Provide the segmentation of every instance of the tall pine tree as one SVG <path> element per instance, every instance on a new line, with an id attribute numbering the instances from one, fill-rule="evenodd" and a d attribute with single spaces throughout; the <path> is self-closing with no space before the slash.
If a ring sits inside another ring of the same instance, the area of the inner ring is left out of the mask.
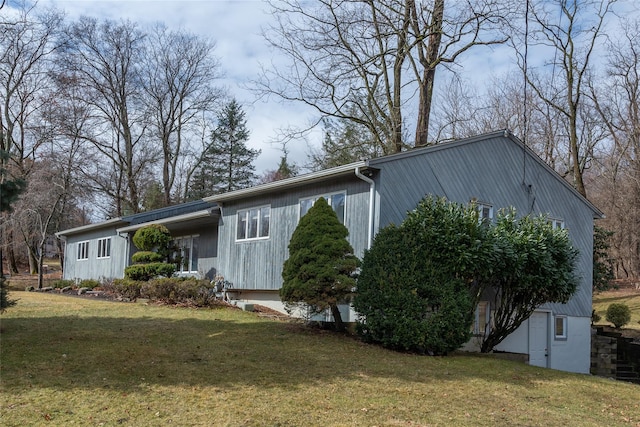
<path id="1" fill-rule="evenodd" d="M 254 150 L 247 147 L 249 132 L 246 125 L 245 113 L 239 103 L 234 98 L 226 105 L 218 115 L 218 123 L 211 136 L 211 143 L 204 152 L 200 165 L 192 177 L 190 188 L 190 199 L 195 199 L 248 187 L 252 185 L 257 179 L 253 162 L 260 153 L 260 150 Z"/>

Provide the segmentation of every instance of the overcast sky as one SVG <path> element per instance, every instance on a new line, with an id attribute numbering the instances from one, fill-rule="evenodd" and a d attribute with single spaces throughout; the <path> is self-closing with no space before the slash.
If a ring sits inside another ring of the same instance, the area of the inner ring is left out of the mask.
<path id="1" fill-rule="evenodd" d="M 294 126 L 303 127 L 314 119 L 314 111 L 299 104 L 283 105 L 275 101 L 256 101 L 254 94 L 245 88 L 248 82 L 257 78 L 259 66 L 279 62 L 277 52 L 272 52 L 261 36 L 261 31 L 274 17 L 267 11 L 268 5 L 259 0 L 96 0 L 40 0 L 40 4 L 52 3 L 67 13 L 68 18 L 73 19 L 83 15 L 114 19 L 128 19 L 143 25 L 160 21 L 172 29 L 182 28 L 201 36 L 207 37 L 216 42 L 215 54 L 219 59 L 225 78 L 221 81 L 228 89 L 230 94 L 242 104 L 247 115 L 247 125 L 251 132 L 249 147 L 263 150 L 255 164 L 258 173 L 277 168 L 281 154 L 280 145 L 269 143 L 277 138 L 278 129 Z M 474 50 L 465 56 L 456 70 L 464 77 L 481 85 L 502 74 L 514 66 L 512 51 L 504 46 L 494 49 L 482 48 Z M 318 145 L 321 138 L 321 133 L 319 129 L 305 140 L 288 143 L 289 159 L 299 165 L 306 163 L 309 144 Z M 447 80 L 442 69 L 437 76 L 437 84 Z M 545 61 L 539 53 L 536 58 L 530 58 L 531 63 Z"/>
<path id="2" fill-rule="evenodd" d="M 65 12 L 70 20 L 83 15 L 114 19 L 128 19 L 143 25 L 160 21 L 164 23 L 171 29 L 181 28 L 210 39 L 216 43 L 214 54 L 220 59 L 221 70 L 225 75 L 221 82 L 242 105 L 246 113 L 247 125 L 251 133 L 249 144 L 251 148 L 261 149 L 262 153 L 255 163 L 257 173 L 277 168 L 281 154 L 281 146 L 273 143 L 278 134 L 278 129 L 290 126 L 303 126 L 311 121 L 312 112 L 297 105 L 283 105 L 274 101 L 267 102 L 260 100 L 256 101 L 254 94 L 246 89 L 248 82 L 256 79 L 259 65 L 277 61 L 261 36 L 262 27 L 267 25 L 272 15 L 266 11 L 266 6 L 261 0 L 188 0 L 184 1 L 162 0 L 39 0 L 41 5 L 52 3 Z M 306 162 L 308 143 L 317 143 L 320 133 L 318 132 L 306 141 L 294 141 L 287 145 L 290 159 L 300 165 Z"/>

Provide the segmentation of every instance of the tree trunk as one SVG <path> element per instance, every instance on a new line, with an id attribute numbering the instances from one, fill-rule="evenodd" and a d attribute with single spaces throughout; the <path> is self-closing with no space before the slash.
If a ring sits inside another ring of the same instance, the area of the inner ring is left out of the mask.
<path id="1" fill-rule="evenodd" d="M 426 146 L 428 143 L 429 121 L 433 96 L 433 90 L 436 68 L 438 64 L 439 50 L 442 38 L 442 30 L 445 2 L 445 0 L 435 0 L 434 3 L 432 16 L 429 28 L 428 43 L 426 47 L 427 52 L 422 64 L 424 68 L 423 75 L 423 80 L 420 85 L 419 96 L 419 108 L 416 128 L 415 147 Z"/>
<path id="2" fill-rule="evenodd" d="M 8 267 L 10 274 L 18 274 L 19 270 L 17 265 L 17 261 L 15 256 L 15 252 L 13 246 L 13 234 L 11 231 L 7 240 L 8 243 L 7 248 Z"/>
<path id="3" fill-rule="evenodd" d="M 337 305 L 338 304 L 333 304 L 329 307 L 331 308 L 332 315 L 334 319 L 335 327 L 336 331 L 343 332 L 346 330 L 346 329 L 341 317 L 341 314 Z"/>

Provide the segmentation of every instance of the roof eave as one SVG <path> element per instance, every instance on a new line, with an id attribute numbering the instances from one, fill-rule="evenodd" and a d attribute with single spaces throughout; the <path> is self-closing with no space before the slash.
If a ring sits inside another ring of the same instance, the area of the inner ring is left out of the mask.
<path id="1" fill-rule="evenodd" d="M 293 188 L 309 183 L 322 180 L 329 178 L 349 175 L 354 174 L 357 168 L 363 168 L 368 166 L 368 160 L 361 161 L 294 177 L 263 184 L 247 188 L 219 194 L 203 198 L 203 201 L 220 203 L 224 202 L 253 196 L 261 194 Z"/>
<path id="2" fill-rule="evenodd" d="M 120 228 L 116 230 L 119 233 L 124 233 L 137 230 L 145 226 L 154 224 L 159 225 L 171 224 L 210 217 L 215 217 L 214 211 L 218 210 L 218 208 L 208 208 L 210 209 L 203 210 L 181 215 L 159 219 L 157 220 L 141 223 Z"/>
<path id="3" fill-rule="evenodd" d="M 124 224 L 128 223 L 128 221 L 123 220 L 122 216 L 98 223 L 94 223 L 56 232 L 55 235 L 59 238 L 92 230 L 108 227 L 113 225 Z"/>

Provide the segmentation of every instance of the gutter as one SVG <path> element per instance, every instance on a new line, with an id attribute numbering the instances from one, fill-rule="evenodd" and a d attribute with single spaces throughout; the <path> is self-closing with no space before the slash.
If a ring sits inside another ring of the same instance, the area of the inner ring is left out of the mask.
<path id="1" fill-rule="evenodd" d="M 368 183 L 370 187 L 369 194 L 369 206 L 368 229 L 367 246 L 367 250 L 371 248 L 372 245 L 374 220 L 375 184 L 374 180 L 362 174 L 360 166 L 356 166 L 355 171 L 355 175 L 360 179 Z"/>

